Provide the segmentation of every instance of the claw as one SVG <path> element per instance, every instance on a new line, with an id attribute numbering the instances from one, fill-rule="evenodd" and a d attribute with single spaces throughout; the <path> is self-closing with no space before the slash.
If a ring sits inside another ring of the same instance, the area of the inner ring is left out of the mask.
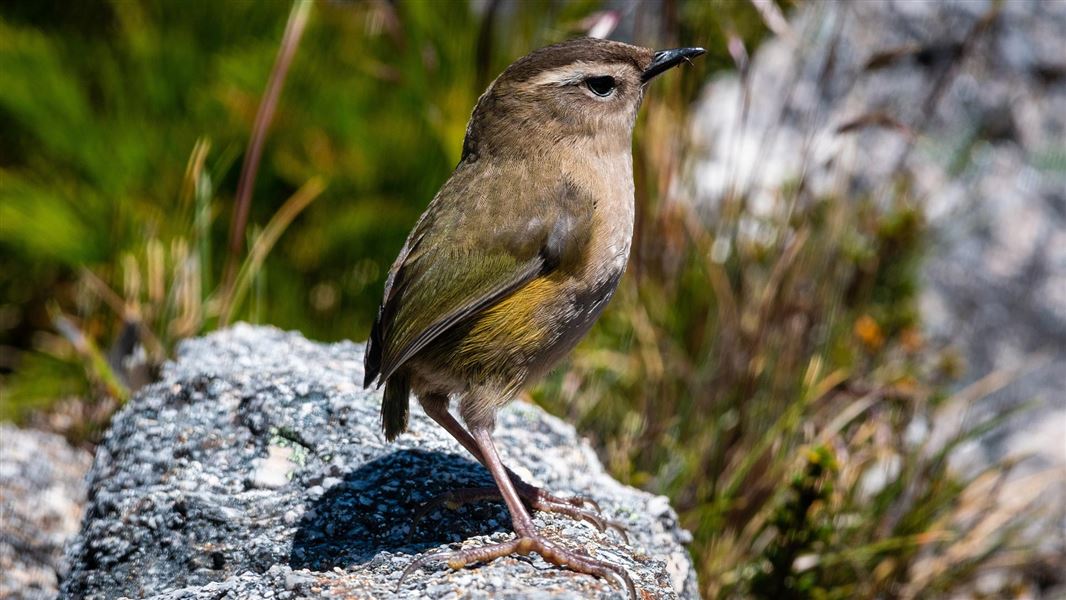
<path id="1" fill-rule="evenodd" d="M 404 581 L 410 574 L 420 569 L 420 568 L 440 555 L 445 553 L 435 553 L 417 558 L 409 564 L 402 573 L 397 583 L 397 593 L 401 587 Z"/>
<path id="2" fill-rule="evenodd" d="M 535 501 L 530 503 L 535 510 L 546 512 L 553 512 L 565 515 L 588 522 L 602 533 L 609 529 L 618 533 L 625 543 L 629 543 L 628 535 L 623 525 L 616 521 L 608 519 L 585 509 L 574 505 L 543 501 Z"/>
<path id="3" fill-rule="evenodd" d="M 576 500 L 582 503 L 590 506 L 597 512 L 602 512 L 601 505 L 595 500 L 590 497 L 582 496 L 576 496 L 571 499 Z"/>
<path id="4" fill-rule="evenodd" d="M 579 508 L 591 507 L 595 512 L 602 512 L 602 509 L 599 503 L 591 497 L 580 495 L 571 496 L 564 499 L 560 499 L 550 494 L 540 491 L 541 494 L 548 497 L 552 501 L 561 501 Z"/>
<path id="5" fill-rule="evenodd" d="M 451 552 L 439 552 L 416 558 L 402 573 L 397 586 L 397 591 L 409 574 L 420 569 L 428 563 L 439 560 L 446 562 L 450 569 L 460 569 L 471 564 L 489 562 L 495 559 L 513 554 L 527 555 L 534 551 L 548 562 L 581 573 L 607 579 L 614 578 L 621 582 L 631 600 L 637 600 L 638 596 L 634 582 L 624 568 L 594 559 L 586 554 L 571 551 L 552 543 L 538 534 L 517 537 L 507 542 Z"/>

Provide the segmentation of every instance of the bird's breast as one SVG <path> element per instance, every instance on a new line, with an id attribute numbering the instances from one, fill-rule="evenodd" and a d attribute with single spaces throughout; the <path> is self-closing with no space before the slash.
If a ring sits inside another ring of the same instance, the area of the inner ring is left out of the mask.
<path id="1" fill-rule="evenodd" d="M 611 299 L 626 268 L 630 251 L 634 224 L 634 195 L 630 154 L 626 153 L 609 160 L 600 160 L 596 164 L 580 165 L 580 172 L 572 172 L 568 175 L 584 188 L 593 202 L 593 217 L 580 264 L 560 280 L 554 300 L 553 321 L 551 325 L 552 340 L 544 356 L 547 368 L 568 351 L 585 335 Z"/>
<path id="2" fill-rule="evenodd" d="M 631 155 L 627 152 L 585 166 L 583 181 L 593 202 L 593 217 L 585 254 L 583 280 L 591 290 L 601 288 L 608 282 L 613 281 L 617 285 L 617 279 L 626 268 L 632 240 L 634 221 L 634 191 Z"/>

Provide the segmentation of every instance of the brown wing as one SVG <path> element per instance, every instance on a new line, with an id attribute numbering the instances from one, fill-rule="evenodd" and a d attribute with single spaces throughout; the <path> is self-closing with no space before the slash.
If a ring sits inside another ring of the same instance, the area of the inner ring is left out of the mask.
<path id="1" fill-rule="evenodd" d="M 477 314 L 498 302 L 540 275 L 547 273 L 578 253 L 587 239 L 592 217 L 592 202 L 581 197 L 570 182 L 562 182 L 539 194 L 517 192 L 518 199 L 509 206 L 503 194 L 515 192 L 494 186 L 488 192 L 501 194 L 496 200 L 448 206 L 447 184 L 419 221 L 396 261 L 386 282 L 384 299 L 372 331 L 366 356 L 366 386 L 379 376 L 382 382 L 419 351 L 454 325 Z"/>

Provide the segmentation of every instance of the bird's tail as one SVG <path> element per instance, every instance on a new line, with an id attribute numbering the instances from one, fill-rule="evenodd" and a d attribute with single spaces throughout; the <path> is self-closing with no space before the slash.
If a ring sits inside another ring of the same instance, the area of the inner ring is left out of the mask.
<path id="1" fill-rule="evenodd" d="M 399 372 L 391 375 L 385 384 L 381 410 L 382 428 L 387 440 L 391 441 L 407 429 L 408 422 L 410 382 L 405 373 Z"/>

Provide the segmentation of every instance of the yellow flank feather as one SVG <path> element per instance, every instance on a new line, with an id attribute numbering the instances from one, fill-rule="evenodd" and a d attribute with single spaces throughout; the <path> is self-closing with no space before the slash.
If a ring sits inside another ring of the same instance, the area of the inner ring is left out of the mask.
<path id="1" fill-rule="evenodd" d="M 536 278 L 512 294 L 486 310 L 478 317 L 467 334 L 458 345 L 454 357 L 465 365 L 476 364 L 491 364 L 498 361 L 501 354 L 514 353 L 524 353 L 539 347 L 550 333 L 548 325 L 542 316 L 546 307 L 551 306 L 561 292 L 561 278 L 554 274 L 549 276 Z"/>

